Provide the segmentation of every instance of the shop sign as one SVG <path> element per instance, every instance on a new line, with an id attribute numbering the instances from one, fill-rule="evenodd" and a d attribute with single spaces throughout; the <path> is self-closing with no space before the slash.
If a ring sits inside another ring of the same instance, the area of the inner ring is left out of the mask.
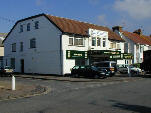
<path id="1" fill-rule="evenodd" d="M 114 55 L 110 55 L 110 59 L 121 59 L 121 54 L 116 54 Z"/>
<path id="2" fill-rule="evenodd" d="M 71 50 L 67 50 L 66 53 L 66 58 L 69 59 L 87 59 L 88 57 L 88 52 L 86 51 L 81 51 Z"/>
<path id="3" fill-rule="evenodd" d="M 89 31 L 88 31 L 90 36 L 93 37 L 97 37 L 108 38 L 108 32 L 107 31 L 103 31 L 94 29 L 89 29 Z"/>
<path id="4" fill-rule="evenodd" d="M 121 56 L 122 59 L 133 59 L 133 55 L 129 53 L 122 53 Z"/>
<path id="5" fill-rule="evenodd" d="M 104 50 L 92 50 L 91 52 L 90 50 L 90 55 L 103 55 L 101 54 L 110 55 L 118 55 L 122 53 L 120 51 L 116 51 Z"/>

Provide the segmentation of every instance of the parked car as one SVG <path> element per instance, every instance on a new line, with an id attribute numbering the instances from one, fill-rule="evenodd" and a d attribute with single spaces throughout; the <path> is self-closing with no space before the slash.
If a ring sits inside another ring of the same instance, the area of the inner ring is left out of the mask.
<path id="1" fill-rule="evenodd" d="M 100 62 L 96 62 L 91 65 L 93 65 L 99 68 L 100 69 L 106 69 L 109 73 L 110 76 L 116 75 L 115 74 L 117 71 L 116 62 L 114 61 L 102 61 Z"/>
<path id="2" fill-rule="evenodd" d="M 120 66 L 118 66 L 118 71 L 121 73 L 128 73 L 128 67 L 130 69 L 130 73 L 133 74 L 141 74 L 143 70 L 140 70 L 142 69 L 129 65 L 131 66 L 127 65 L 124 65 L 124 64 Z"/>
<path id="3" fill-rule="evenodd" d="M 118 64 L 117 69 L 121 74 L 125 74 L 128 73 L 128 65 L 126 65 L 122 64 L 124 65 L 119 65 Z"/>
<path id="4" fill-rule="evenodd" d="M 86 77 L 101 78 L 106 78 L 108 74 L 107 71 L 103 70 L 98 70 L 100 69 L 94 66 L 74 66 L 71 71 L 71 77 L 80 77 L 81 76 Z"/>
<path id="5" fill-rule="evenodd" d="M 14 70 L 10 67 L 8 66 L 3 67 L 5 68 L 1 67 L 0 70 L 0 74 L 1 76 L 5 76 L 8 75 L 8 76 L 12 74 Z"/>
<path id="6" fill-rule="evenodd" d="M 1 66 L 0 68 L 0 74 L 1 76 L 4 72 L 4 70 Z"/>

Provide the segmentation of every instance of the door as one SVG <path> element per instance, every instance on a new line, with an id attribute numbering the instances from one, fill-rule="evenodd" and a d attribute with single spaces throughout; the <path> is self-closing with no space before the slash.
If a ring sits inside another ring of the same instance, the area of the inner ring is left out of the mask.
<path id="1" fill-rule="evenodd" d="M 24 73 L 24 59 L 21 59 L 21 73 Z"/>

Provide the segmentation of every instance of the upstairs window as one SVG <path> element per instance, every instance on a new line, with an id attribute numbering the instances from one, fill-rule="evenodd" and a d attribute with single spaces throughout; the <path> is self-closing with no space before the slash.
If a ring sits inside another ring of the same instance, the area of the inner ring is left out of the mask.
<path id="1" fill-rule="evenodd" d="M 73 45 L 73 38 L 69 38 L 69 45 Z"/>
<path id="2" fill-rule="evenodd" d="M 27 26 L 27 31 L 30 31 L 30 23 L 28 23 Z"/>
<path id="3" fill-rule="evenodd" d="M 92 46 L 96 46 L 96 37 L 92 37 Z"/>
<path id="4" fill-rule="evenodd" d="M 39 29 L 39 21 L 36 21 L 35 24 L 35 29 Z"/>
<path id="5" fill-rule="evenodd" d="M 36 39 L 34 38 L 32 39 L 30 39 L 30 48 L 36 48 Z"/>
<path id="6" fill-rule="evenodd" d="M 23 25 L 20 25 L 20 32 L 23 32 Z"/>
<path id="7" fill-rule="evenodd" d="M 116 48 L 116 43 L 115 42 L 111 42 L 110 44 L 110 48 L 113 48 L 111 49 Z"/>
<path id="8" fill-rule="evenodd" d="M 74 45 L 80 46 L 84 46 L 84 38 L 75 38 L 74 41 Z"/>
<path id="9" fill-rule="evenodd" d="M 121 49 L 121 48 L 120 44 L 117 44 L 117 49 Z"/>
<path id="10" fill-rule="evenodd" d="M 16 52 L 16 43 L 13 43 L 12 46 L 12 52 Z"/>
<path id="11" fill-rule="evenodd" d="M 97 38 L 97 46 L 101 46 L 101 39 L 99 38 Z"/>
<path id="12" fill-rule="evenodd" d="M 20 42 L 20 52 L 24 51 L 23 50 L 23 42 Z"/>
<path id="13" fill-rule="evenodd" d="M 106 40 L 107 39 L 103 38 L 103 47 L 106 47 Z"/>

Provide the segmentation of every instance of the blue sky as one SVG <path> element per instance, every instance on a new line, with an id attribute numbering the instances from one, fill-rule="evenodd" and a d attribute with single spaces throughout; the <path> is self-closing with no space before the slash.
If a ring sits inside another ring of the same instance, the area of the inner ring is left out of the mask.
<path id="1" fill-rule="evenodd" d="M 91 23 L 109 27 L 110 28 L 115 25 L 119 25 L 125 27 L 122 29 L 132 32 L 137 29 L 140 28 L 142 29 L 144 34 L 146 35 L 150 35 L 151 33 L 151 0 L 1 0 L 0 14 L 0 32 L 9 32 L 17 20 L 21 19 L 38 14 L 43 13 L 49 14 L 51 15 L 63 17 L 77 20 Z"/>

